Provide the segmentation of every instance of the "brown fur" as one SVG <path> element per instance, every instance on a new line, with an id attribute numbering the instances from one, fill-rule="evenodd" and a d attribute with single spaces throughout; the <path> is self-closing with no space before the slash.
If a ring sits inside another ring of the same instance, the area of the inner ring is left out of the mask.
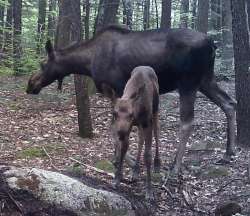
<path id="1" fill-rule="evenodd" d="M 139 164 L 140 156 L 143 144 L 145 143 L 145 149 L 144 158 L 147 170 L 147 175 L 146 198 L 153 198 L 151 187 L 151 165 L 152 155 L 151 151 L 152 143 L 152 133 L 155 132 L 156 147 L 155 168 L 159 170 L 160 162 L 158 148 L 159 143 L 158 128 L 158 111 L 159 93 L 158 80 L 153 68 L 146 66 L 139 66 L 132 71 L 131 76 L 126 85 L 122 97 L 116 100 L 114 108 L 113 128 L 114 134 L 117 138 L 116 149 L 116 165 L 115 182 L 116 186 L 119 185 L 122 175 L 122 165 L 129 143 L 129 136 L 132 126 L 136 125 L 139 129 L 139 146 L 136 164 L 134 168 L 133 178 L 137 178 L 139 173 Z"/>

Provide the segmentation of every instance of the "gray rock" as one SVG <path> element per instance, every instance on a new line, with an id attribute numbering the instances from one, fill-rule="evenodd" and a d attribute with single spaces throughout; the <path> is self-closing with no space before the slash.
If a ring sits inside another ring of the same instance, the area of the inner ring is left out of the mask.
<path id="1" fill-rule="evenodd" d="M 40 200 L 63 208 L 72 211 L 78 215 L 91 216 L 102 216 L 106 215 L 111 216 L 133 216 L 135 213 L 130 202 L 123 197 L 114 193 L 102 190 L 98 190 L 87 186 L 80 182 L 67 176 L 54 172 L 33 168 L 23 168 L 0 166 L 0 170 L 9 187 L 17 191 L 22 190 L 26 191 L 35 197 Z"/>

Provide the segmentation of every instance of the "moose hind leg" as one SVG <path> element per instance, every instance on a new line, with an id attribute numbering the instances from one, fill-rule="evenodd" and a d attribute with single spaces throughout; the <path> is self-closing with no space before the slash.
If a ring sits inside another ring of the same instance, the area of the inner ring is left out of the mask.
<path id="1" fill-rule="evenodd" d="M 210 82 L 212 83 L 203 84 L 200 89 L 201 92 L 205 95 L 213 102 L 222 109 L 226 116 L 227 120 L 227 143 L 226 148 L 225 159 L 229 159 L 229 158 L 236 153 L 234 153 L 234 149 L 236 138 L 236 127 L 235 123 L 236 119 L 236 112 L 235 110 L 236 102 L 231 98 L 221 89 L 219 87 L 215 81 Z"/>
<path id="2" fill-rule="evenodd" d="M 193 128 L 194 110 L 194 104 L 196 97 L 196 91 L 191 91 L 193 92 L 180 92 L 180 126 L 179 137 L 180 141 L 174 163 L 173 172 L 174 174 L 178 174 L 180 172 L 182 161 L 184 154 L 186 146 L 186 144 L 191 133 Z"/>
<path id="3" fill-rule="evenodd" d="M 146 199 L 148 200 L 152 200 L 154 199 L 152 190 L 151 179 L 151 171 L 152 153 L 152 125 L 148 125 L 148 127 L 144 129 L 145 146 L 144 159 L 146 167 L 146 174 L 147 172 L 146 181 Z"/>

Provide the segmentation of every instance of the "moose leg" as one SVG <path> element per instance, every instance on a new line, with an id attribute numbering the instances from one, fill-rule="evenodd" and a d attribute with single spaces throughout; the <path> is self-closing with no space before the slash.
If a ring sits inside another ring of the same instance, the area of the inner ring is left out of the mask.
<path id="1" fill-rule="evenodd" d="M 116 189 L 119 186 L 120 182 L 122 179 L 123 166 L 124 158 L 126 154 L 128 148 L 129 142 L 128 143 L 128 138 L 123 139 L 125 140 L 120 140 L 116 147 L 116 162 L 115 160 L 116 167 L 115 176 L 113 184 Z"/>
<path id="2" fill-rule="evenodd" d="M 221 89 L 219 87 L 215 81 L 211 81 L 210 83 L 206 83 L 201 85 L 200 91 L 205 95 L 213 102 L 221 108 L 225 114 L 227 119 L 227 139 L 226 152 L 224 156 L 226 160 L 230 159 L 231 156 L 234 155 L 234 149 L 236 137 L 235 134 L 236 128 L 235 124 L 236 118 L 236 114 L 235 110 L 236 102 L 231 98 Z"/>
<path id="3" fill-rule="evenodd" d="M 161 172 L 160 171 L 161 161 L 160 163 L 159 148 L 159 126 L 158 115 L 158 111 L 155 115 L 154 113 L 153 120 L 153 127 L 154 135 L 156 146 L 154 162 L 154 171 L 157 173 Z"/>
<path id="4" fill-rule="evenodd" d="M 144 136 L 142 127 L 139 126 L 138 129 L 138 140 L 139 138 L 138 145 L 138 151 L 137 153 L 136 162 L 133 168 L 132 179 L 132 181 L 134 181 L 138 180 L 140 171 L 140 159 L 143 146 L 144 142 Z"/>
<path id="5" fill-rule="evenodd" d="M 145 147 L 144 158 L 144 159 L 146 167 L 146 171 L 147 175 L 146 180 L 146 199 L 148 200 L 152 200 L 154 199 L 152 190 L 151 181 L 151 171 L 152 153 L 152 125 L 150 124 L 149 123 L 148 127 L 144 128 Z"/>
<path id="6" fill-rule="evenodd" d="M 173 172 L 174 174 L 178 174 L 180 170 L 183 156 L 184 156 L 185 148 L 186 148 L 186 144 L 191 133 L 193 127 L 194 111 L 194 104 L 196 97 L 196 91 L 191 91 L 189 92 L 180 92 L 180 130 L 179 134 L 180 140 L 179 146 L 177 152 L 174 163 Z"/>

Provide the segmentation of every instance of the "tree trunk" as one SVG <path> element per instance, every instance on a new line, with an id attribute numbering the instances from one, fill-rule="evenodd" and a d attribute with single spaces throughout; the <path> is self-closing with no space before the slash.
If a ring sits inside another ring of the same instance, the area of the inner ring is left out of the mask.
<path id="1" fill-rule="evenodd" d="M 54 14 L 56 9 L 56 4 L 57 4 L 56 0 L 49 0 L 49 4 L 48 21 L 48 37 L 52 40 L 54 40 L 55 34 L 56 18 Z"/>
<path id="2" fill-rule="evenodd" d="M 132 30 L 132 26 L 133 22 L 132 24 L 133 10 L 133 5 L 132 0 L 123 0 L 123 4 L 124 16 L 125 14 L 124 19 L 124 24 L 126 24 L 130 30 L 131 28 Z"/>
<path id="3" fill-rule="evenodd" d="M 57 31 L 57 47 L 62 47 L 66 45 L 71 41 L 79 41 L 81 38 L 81 25 L 80 0 L 59 0 L 59 19 Z M 79 135 L 84 138 L 92 136 L 92 128 L 90 112 L 89 103 L 88 91 L 86 89 L 86 85 L 84 85 L 84 81 L 83 76 L 78 75 L 74 75 L 75 88 L 76 92 L 76 102 L 78 114 Z"/>
<path id="4" fill-rule="evenodd" d="M 0 52 L 2 49 L 3 42 L 4 38 L 3 35 L 4 21 L 4 15 L 5 7 L 4 3 L 2 6 L 0 3 Z"/>
<path id="5" fill-rule="evenodd" d="M 232 21 L 231 6 L 231 2 L 228 0 L 222 0 L 222 44 L 221 63 L 221 68 L 220 70 L 224 77 L 224 75 L 225 75 L 229 76 L 232 75 L 233 67 L 233 56 L 232 29 Z"/>
<path id="6" fill-rule="evenodd" d="M 120 1 L 121 0 L 100 0 L 99 6 L 98 9 L 98 14 L 96 18 L 95 25 L 95 29 L 94 33 L 98 32 L 98 31 L 107 25 L 116 23 L 116 18 Z"/>
<path id="7" fill-rule="evenodd" d="M 197 12 L 197 0 L 192 0 L 192 15 L 191 28 L 194 29 L 196 28 Z"/>
<path id="8" fill-rule="evenodd" d="M 197 30 L 204 33 L 207 33 L 208 29 L 208 17 L 209 5 L 209 1 L 207 0 L 198 0 L 198 11 L 197 26 Z"/>
<path id="9" fill-rule="evenodd" d="M 172 3 L 171 5 L 172 0 L 162 0 L 162 9 L 161 24 L 161 28 L 163 29 L 167 29 L 171 27 L 171 7 Z"/>
<path id="10" fill-rule="evenodd" d="M 247 147 L 250 147 L 250 99 L 249 101 L 250 95 L 250 87 L 249 82 L 250 84 L 249 61 L 250 57 L 249 46 L 249 35 L 247 23 L 246 4 L 246 0 L 232 0 L 232 23 L 233 35 L 234 51 L 235 63 L 236 85 L 237 112 L 237 139 L 239 145 Z"/>
<path id="11" fill-rule="evenodd" d="M 150 0 L 144 0 L 144 6 L 143 21 L 143 26 L 144 30 L 149 29 L 150 25 Z"/>
<path id="12" fill-rule="evenodd" d="M 248 18 L 248 22 L 249 32 L 250 30 L 250 1 L 247 1 L 247 8 Z"/>
<path id="13" fill-rule="evenodd" d="M 214 30 L 220 31 L 221 30 L 222 18 L 223 18 L 222 11 L 222 4 L 221 0 L 211 0 L 211 29 Z M 227 0 L 227 2 L 230 2 L 230 0 Z"/>
<path id="14" fill-rule="evenodd" d="M 13 16 L 13 1 L 15 0 L 8 0 L 8 5 L 6 19 L 5 25 L 4 42 L 4 52 L 6 53 L 10 53 L 10 51 L 12 48 L 12 34 L 13 30 L 12 32 Z"/>
<path id="15" fill-rule="evenodd" d="M 88 0 L 86 0 L 84 5 L 85 9 L 84 25 L 85 39 L 88 40 L 89 38 L 90 29 L 89 31 L 90 20 L 90 1 Z"/>
<path id="16" fill-rule="evenodd" d="M 188 26 L 189 9 L 189 0 L 181 0 L 180 13 L 180 27 L 183 28 L 187 28 Z"/>
<path id="17" fill-rule="evenodd" d="M 13 33 L 13 48 L 14 66 L 14 75 L 20 75 L 21 71 L 21 62 L 22 50 L 21 41 L 22 23 L 22 0 L 14 0 L 13 3 L 13 20 L 14 24 Z"/>
<path id="18" fill-rule="evenodd" d="M 40 54 L 43 47 L 44 41 L 45 26 L 46 14 L 47 0 L 39 0 L 38 17 L 37 34 L 37 54 Z"/>

